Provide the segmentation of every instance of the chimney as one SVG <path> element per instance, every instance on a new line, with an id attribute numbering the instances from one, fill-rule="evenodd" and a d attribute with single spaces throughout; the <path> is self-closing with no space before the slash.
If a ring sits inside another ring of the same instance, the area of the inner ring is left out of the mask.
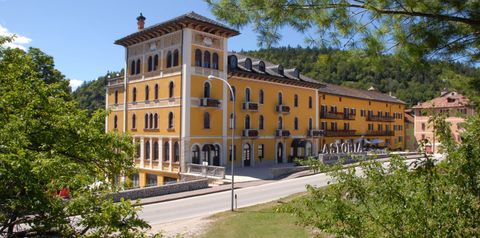
<path id="1" fill-rule="evenodd" d="M 137 20 L 137 25 L 138 31 L 140 31 L 144 29 L 145 22 L 146 18 L 142 15 L 142 13 L 139 14 L 141 15 L 136 18 Z"/>

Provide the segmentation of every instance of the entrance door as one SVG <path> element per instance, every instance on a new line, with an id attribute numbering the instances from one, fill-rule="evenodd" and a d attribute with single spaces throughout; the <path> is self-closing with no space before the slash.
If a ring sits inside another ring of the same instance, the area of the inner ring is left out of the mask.
<path id="1" fill-rule="evenodd" d="M 213 165 L 216 166 L 220 166 L 220 147 L 217 145 L 216 144 L 214 150 Z"/>
<path id="2" fill-rule="evenodd" d="M 244 143 L 243 150 L 243 156 L 244 166 L 249 167 L 250 165 L 251 159 L 250 161 L 251 157 L 251 148 L 249 144 L 247 142 L 245 145 Z"/>
<path id="3" fill-rule="evenodd" d="M 282 163 L 283 161 L 283 145 L 282 143 L 278 143 L 277 148 L 277 161 L 278 163 Z"/>

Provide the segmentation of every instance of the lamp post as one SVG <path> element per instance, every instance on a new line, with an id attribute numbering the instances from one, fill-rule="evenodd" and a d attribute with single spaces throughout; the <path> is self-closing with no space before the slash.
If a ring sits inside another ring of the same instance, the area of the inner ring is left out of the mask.
<path id="1" fill-rule="evenodd" d="M 209 75 L 208 78 L 209 81 L 216 79 L 220 80 L 227 85 L 230 91 L 232 99 L 232 110 L 233 116 L 232 121 L 231 138 L 231 174 L 232 178 L 231 185 L 231 211 L 234 211 L 234 161 L 235 157 L 234 144 L 235 122 L 235 97 L 234 92 L 230 84 L 224 79 L 213 75 Z"/>

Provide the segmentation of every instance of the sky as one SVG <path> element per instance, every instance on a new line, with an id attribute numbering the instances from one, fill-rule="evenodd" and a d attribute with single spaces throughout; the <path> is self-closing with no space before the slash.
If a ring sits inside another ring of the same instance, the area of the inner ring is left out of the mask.
<path id="1" fill-rule="evenodd" d="M 205 2 L 201 0 L 139 0 L 135 1 L 115 0 L 0 0 L 0 35 L 6 35 L 17 34 L 17 39 L 8 46 L 22 48 L 35 47 L 54 57 L 56 66 L 70 81 L 72 88 L 76 88 L 84 81 L 89 81 L 103 75 L 108 71 L 117 71 L 124 67 L 124 47 L 112 44 L 114 41 L 136 31 L 136 18 L 140 12 L 146 17 L 146 27 L 192 11 L 210 18 L 215 19 Z M 258 49 L 256 35 L 251 29 L 251 25 L 240 29 L 241 34 L 229 40 L 229 50 L 251 50 Z M 304 35 L 287 28 L 282 31 L 283 37 L 278 46 L 295 46 L 300 45 L 304 46 Z"/>

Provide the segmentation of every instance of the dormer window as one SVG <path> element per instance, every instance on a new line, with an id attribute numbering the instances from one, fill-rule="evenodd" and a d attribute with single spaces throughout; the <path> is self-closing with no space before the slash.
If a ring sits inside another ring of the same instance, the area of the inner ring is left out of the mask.
<path id="1" fill-rule="evenodd" d="M 447 102 L 450 103 L 454 103 L 456 100 L 453 98 L 447 98 Z"/>
<path id="2" fill-rule="evenodd" d="M 262 61 L 260 61 L 259 64 L 259 69 L 261 72 L 265 72 L 265 63 Z"/>
<path id="3" fill-rule="evenodd" d="M 245 68 L 250 71 L 252 70 L 252 60 L 250 58 L 246 58 L 245 63 Z"/>
<path id="4" fill-rule="evenodd" d="M 232 72 L 233 71 L 237 69 L 238 61 L 237 57 L 234 55 L 230 55 L 232 56 L 229 56 L 228 62 L 229 68 Z"/>
<path id="5" fill-rule="evenodd" d="M 300 71 L 298 69 L 294 69 L 293 74 L 296 78 L 299 78 L 300 76 Z"/>
<path id="6" fill-rule="evenodd" d="M 284 74 L 284 69 L 282 65 L 278 65 L 277 70 L 278 74 L 279 74 L 283 76 Z"/>

